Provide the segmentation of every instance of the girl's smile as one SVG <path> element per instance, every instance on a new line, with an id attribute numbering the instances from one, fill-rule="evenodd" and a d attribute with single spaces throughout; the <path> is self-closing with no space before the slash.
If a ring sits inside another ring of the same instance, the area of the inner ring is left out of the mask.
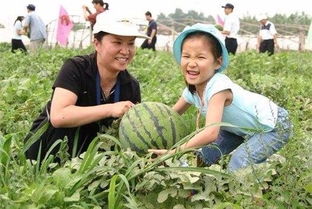
<path id="1" fill-rule="evenodd" d="M 213 55 L 211 51 L 211 47 L 209 41 L 205 37 L 201 36 L 193 36 L 188 38 L 184 41 L 182 49 L 181 66 L 182 71 L 184 76 L 187 83 L 196 87 L 196 91 L 202 89 L 215 73 L 216 69 L 220 68 L 221 59 L 216 59 Z"/>

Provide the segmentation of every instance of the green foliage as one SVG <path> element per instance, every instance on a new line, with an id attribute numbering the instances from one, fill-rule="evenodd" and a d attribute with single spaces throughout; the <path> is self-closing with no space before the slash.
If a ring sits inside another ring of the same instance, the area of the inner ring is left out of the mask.
<path id="1" fill-rule="evenodd" d="M 1 44 L 0 42 L 0 54 L 2 52 L 6 52 L 11 50 L 11 44 L 10 44 L 6 42 L 2 42 Z"/>
<path id="2" fill-rule="evenodd" d="M 172 28 L 173 27 L 175 31 L 182 31 L 185 26 L 187 25 L 191 25 L 198 22 L 201 22 L 206 23 L 204 22 L 214 23 L 214 18 L 210 15 L 206 18 L 203 13 L 199 13 L 193 10 L 190 10 L 186 13 L 183 12 L 182 9 L 177 8 L 174 13 L 169 14 L 168 17 L 162 13 L 161 12 L 159 16 L 158 14 L 157 20 L 158 22 L 163 24 Z"/>
<path id="3" fill-rule="evenodd" d="M 172 28 L 177 32 L 181 32 L 186 25 L 191 25 L 200 22 L 204 23 L 215 24 L 215 18 L 209 14 L 206 18 L 203 13 L 199 13 L 193 10 L 191 10 L 185 13 L 180 9 L 176 9 L 174 13 L 171 13 L 167 16 L 162 13 L 156 18 L 158 22 Z M 306 14 L 303 12 L 299 13 L 298 12 L 289 15 L 281 14 L 276 14 L 273 16 L 269 17 L 269 20 L 273 22 L 275 25 L 279 34 L 283 34 L 288 35 L 293 34 L 297 34 L 300 32 L 307 32 L 312 19 L 311 15 Z M 257 34 L 259 31 L 259 24 L 255 16 L 246 16 L 240 18 L 241 26 L 240 34 L 244 34 L 248 32 L 247 34 Z"/>
<path id="4" fill-rule="evenodd" d="M 226 74 L 246 89 L 266 95 L 289 111 L 294 127 L 294 133 L 290 141 L 281 151 L 269 158 L 268 162 L 244 169 L 235 174 L 228 174 L 225 169 L 230 156 L 224 156 L 218 165 L 208 167 L 197 167 L 196 158 L 192 151 L 165 155 L 153 160 L 150 155 L 142 156 L 129 150 L 123 151 L 119 148 L 119 141 L 114 130 L 110 130 L 94 139 L 87 152 L 71 160 L 67 160 L 65 141 L 60 140 L 62 151 L 57 155 L 61 158 L 62 164 L 52 163 L 53 157 L 45 158 L 40 167 L 37 162 L 26 160 L 22 151 L 24 147 L 23 140 L 29 129 L 33 120 L 50 97 L 52 84 L 64 60 L 72 55 L 90 53 L 91 48 L 83 51 L 56 48 L 48 51 L 43 51 L 36 55 L 26 55 L 22 53 L 13 54 L 8 51 L 1 51 L 0 63 L 0 208 L 140 208 L 144 209 L 193 208 L 312 208 L 312 202 L 312 141 L 311 128 L 312 120 L 311 57 L 311 53 L 284 52 L 269 56 L 251 51 L 238 54 L 230 57 L 231 62 Z M 171 54 L 164 52 L 138 49 L 137 54 L 129 70 L 140 82 L 143 101 L 154 101 L 172 105 L 180 96 L 185 85 L 180 71 Z M 183 117 L 190 127 L 195 131 L 196 112 L 193 108 Z M 102 147 L 110 147 L 113 143 L 117 147 L 112 151 L 103 151 Z M 181 167 L 184 161 L 190 167 Z"/>
<path id="5" fill-rule="evenodd" d="M 0 64 L 0 130 L 3 134 L 14 133 L 18 134 L 19 130 L 24 130 L 28 128 L 33 119 L 44 106 L 51 94 L 52 90 L 51 86 L 64 60 L 79 53 L 86 53 L 90 51 L 90 49 L 86 49 L 85 51 L 80 51 L 72 49 L 65 50 L 60 48 L 57 48 L 52 51 L 54 52 L 43 50 L 36 55 L 26 54 L 19 52 L 13 54 L 9 51 L 1 53 Z"/>

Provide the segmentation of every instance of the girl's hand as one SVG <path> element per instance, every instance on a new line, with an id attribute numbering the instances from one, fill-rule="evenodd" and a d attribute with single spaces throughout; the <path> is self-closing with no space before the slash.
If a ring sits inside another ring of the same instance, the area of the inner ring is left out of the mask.
<path id="1" fill-rule="evenodd" d="M 149 152 L 153 153 L 159 156 L 161 155 L 168 154 L 172 154 L 176 151 L 174 150 L 160 149 L 148 149 L 148 153 Z"/>

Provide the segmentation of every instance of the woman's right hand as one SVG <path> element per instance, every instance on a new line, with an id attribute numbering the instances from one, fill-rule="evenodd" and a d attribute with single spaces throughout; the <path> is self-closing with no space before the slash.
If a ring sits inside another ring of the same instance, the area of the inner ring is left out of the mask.
<path id="1" fill-rule="evenodd" d="M 122 102 L 119 102 L 111 104 L 110 103 L 111 107 L 111 116 L 115 118 L 118 118 L 124 115 L 130 108 L 134 106 L 134 104 L 130 101 L 120 101 Z"/>

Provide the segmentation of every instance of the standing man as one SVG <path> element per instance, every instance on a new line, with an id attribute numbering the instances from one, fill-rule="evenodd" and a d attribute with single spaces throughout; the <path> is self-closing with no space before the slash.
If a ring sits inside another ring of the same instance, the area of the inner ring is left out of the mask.
<path id="1" fill-rule="evenodd" d="M 273 23 L 269 21 L 266 15 L 259 15 L 257 18 L 261 25 L 260 24 L 260 29 L 258 37 L 257 48 L 258 48 L 260 53 L 264 53 L 268 52 L 268 53 L 270 56 L 274 54 L 274 50 L 275 44 L 277 48 L 278 47 L 277 40 L 277 32 Z"/>
<path id="2" fill-rule="evenodd" d="M 47 37 L 47 34 L 46 27 L 43 21 L 35 12 L 35 7 L 33 4 L 29 4 L 27 7 L 28 14 L 25 18 L 23 26 L 26 33 L 30 39 L 30 43 L 29 46 L 30 52 L 36 52 L 36 50 L 42 47 Z"/>
<path id="3" fill-rule="evenodd" d="M 232 4 L 228 3 L 224 6 L 221 7 L 224 8 L 224 12 L 226 16 L 225 18 L 224 25 L 222 33 L 223 34 L 226 36 L 225 40 L 225 44 L 228 52 L 233 54 L 234 56 L 235 54 L 238 46 L 237 39 L 237 35 L 240 28 L 240 22 L 238 17 L 234 14 L 233 13 L 234 6 Z"/>
<path id="4" fill-rule="evenodd" d="M 147 11 L 145 14 L 146 20 L 149 22 L 146 35 L 149 37 L 149 38 L 144 41 L 141 46 L 142 49 L 148 48 L 146 49 L 152 49 L 154 51 L 156 50 L 155 47 L 157 40 L 157 35 L 156 37 L 157 31 L 157 25 L 156 21 L 152 18 L 152 16 L 151 12 Z"/>
<path id="5" fill-rule="evenodd" d="M 91 29 L 93 30 L 93 27 L 96 22 L 96 19 L 97 15 L 109 9 L 109 5 L 108 3 L 104 3 L 103 0 L 93 0 L 92 3 L 96 11 L 95 13 L 91 13 L 90 9 L 87 6 L 83 5 L 83 9 L 85 20 L 90 21 L 91 25 Z M 105 8 L 104 6 L 105 4 Z"/>

